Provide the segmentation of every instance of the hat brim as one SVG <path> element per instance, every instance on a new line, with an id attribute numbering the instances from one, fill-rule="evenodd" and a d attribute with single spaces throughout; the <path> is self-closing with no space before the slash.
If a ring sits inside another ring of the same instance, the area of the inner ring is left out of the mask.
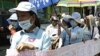
<path id="1" fill-rule="evenodd" d="M 7 18 L 10 20 L 16 20 L 18 19 L 11 18 Z"/>
<path id="2" fill-rule="evenodd" d="M 69 20 L 75 20 L 77 23 L 82 24 L 81 20 L 79 19 L 75 19 L 72 17 L 73 18 L 69 18 Z"/>
<path id="3" fill-rule="evenodd" d="M 31 11 L 26 9 L 20 8 L 13 8 L 9 10 L 9 12 L 13 12 L 20 11 Z"/>

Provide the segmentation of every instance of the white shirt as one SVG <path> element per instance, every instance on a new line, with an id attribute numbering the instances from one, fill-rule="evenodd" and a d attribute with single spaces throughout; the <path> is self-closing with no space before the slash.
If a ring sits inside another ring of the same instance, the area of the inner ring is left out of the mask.
<path id="1" fill-rule="evenodd" d="M 51 40 L 47 34 L 41 29 L 40 30 L 37 26 L 33 31 L 34 32 L 28 33 L 24 32 L 23 30 L 18 32 L 13 35 L 11 46 L 10 48 L 12 49 L 16 49 L 19 43 L 23 43 L 22 42 L 34 45 L 36 47 L 40 50 L 48 50 L 50 48 L 51 44 Z"/>
<path id="2" fill-rule="evenodd" d="M 51 23 L 48 27 L 47 25 L 46 32 L 50 37 L 52 39 L 54 39 L 54 37 L 58 36 L 58 25 L 54 27 Z M 62 46 L 62 38 L 60 38 L 58 49 L 59 48 Z M 63 30 L 63 28 L 61 28 L 61 33 Z"/>
<path id="3" fill-rule="evenodd" d="M 56 26 L 54 27 L 51 23 L 48 27 L 47 25 L 46 32 L 49 36 L 50 34 L 51 39 L 55 33 L 57 36 L 58 32 L 58 26 Z M 63 31 L 63 28 L 61 28 L 61 31 Z"/>

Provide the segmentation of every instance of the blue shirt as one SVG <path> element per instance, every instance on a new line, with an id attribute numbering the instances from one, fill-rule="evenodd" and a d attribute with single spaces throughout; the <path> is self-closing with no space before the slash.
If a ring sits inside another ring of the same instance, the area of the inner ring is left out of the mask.
<path id="1" fill-rule="evenodd" d="M 61 35 L 62 35 L 63 42 L 63 46 L 70 44 L 69 43 L 73 44 L 74 43 L 81 42 L 84 37 L 84 34 L 83 29 L 78 26 L 74 28 L 71 28 L 71 36 L 69 36 L 65 30 L 63 31 Z M 70 39 L 69 40 L 69 38 L 70 38 Z"/>

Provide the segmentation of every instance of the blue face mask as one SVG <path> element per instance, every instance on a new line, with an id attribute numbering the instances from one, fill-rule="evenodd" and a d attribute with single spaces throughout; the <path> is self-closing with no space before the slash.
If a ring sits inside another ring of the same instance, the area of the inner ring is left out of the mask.
<path id="1" fill-rule="evenodd" d="M 76 27 L 77 26 L 77 22 L 75 20 L 71 20 L 70 23 L 72 27 Z"/>

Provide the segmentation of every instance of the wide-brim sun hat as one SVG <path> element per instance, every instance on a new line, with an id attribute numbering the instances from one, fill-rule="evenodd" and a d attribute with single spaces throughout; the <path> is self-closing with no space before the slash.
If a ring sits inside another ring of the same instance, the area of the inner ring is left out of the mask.
<path id="1" fill-rule="evenodd" d="M 13 12 L 20 11 L 32 11 L 36 14 L 37 14 L 37 10 L 35 6 L 31 3 L 26 1 L 21 1 L 23 2 L 20 2 L 16 8 L 13 8 L 9 10 L 9 12 Z"/>
<path id="2" fill-rule="evenodd" d="M 72 13 L 72 17 L 71 15 L 72 18 L 68 19 L 71 20 L 71 19 L 76 21 L 77 23 L 82 24 L 81 20 L 81 16 L 80 13 L 76 12 Z"/>

